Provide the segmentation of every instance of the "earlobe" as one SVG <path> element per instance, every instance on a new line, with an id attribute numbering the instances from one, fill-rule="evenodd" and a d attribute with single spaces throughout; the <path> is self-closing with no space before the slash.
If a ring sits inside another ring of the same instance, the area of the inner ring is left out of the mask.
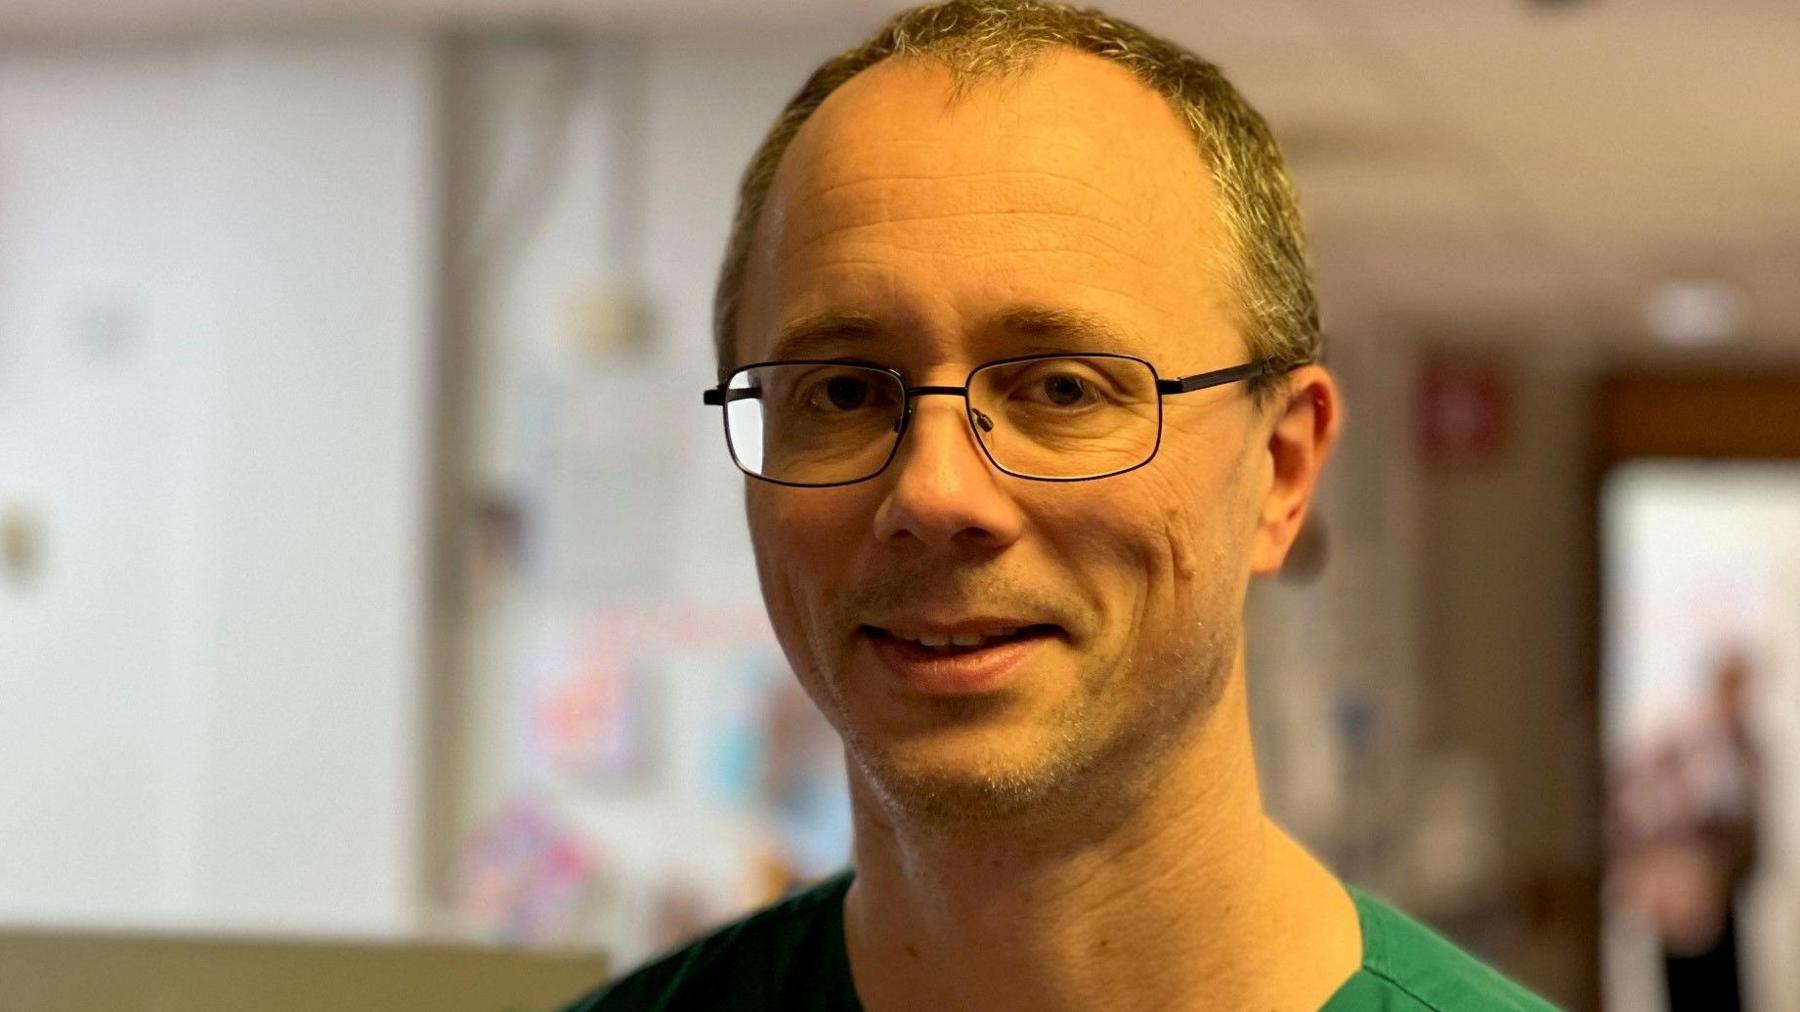
<path id="1" fill-rule="evenodd" d="M 1251 571 L 1258 576 L 1280 571 L 1303 526 L 1320 471 L 1335 442 L 1341 422 L 1339 400 L 1334 381 L 1325 369 L 1314 364 L 1292 373 L 1284 397 L 1270 408 L 1272 419 L 1267 442 L 1270 482 L 1260 507 L 1252 548 Z"/>

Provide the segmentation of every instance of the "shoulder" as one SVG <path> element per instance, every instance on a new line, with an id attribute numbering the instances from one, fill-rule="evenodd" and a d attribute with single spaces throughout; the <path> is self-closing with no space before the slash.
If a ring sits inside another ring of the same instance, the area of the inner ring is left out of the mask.
<path id="1" fill-rule="evenodd" d="M 1361 969 L 1326 1006 L 1327 1012 L 1351 1012 L 1362 1009 L 1402 1012 L 1553 1012 L 1554 1006 L 1503 976 L 1409 916 L 1353 886 L 1348 888 L 1355 902 L 1363 934 L 1365 958 Z"/>
<path id="2" fill-rule="evenodd" d="M 563 1012 L 611 1012 L 615 1010 L 666 1010 L 718 1007 L 726 1001 L 734 1008 L 785 1008 L 784 990 L 796 979 L 832 976 L 847 958 L 842 955 L 842 902 L 852 877 L 847 870 L 650 962 L 585 996 Z"/>

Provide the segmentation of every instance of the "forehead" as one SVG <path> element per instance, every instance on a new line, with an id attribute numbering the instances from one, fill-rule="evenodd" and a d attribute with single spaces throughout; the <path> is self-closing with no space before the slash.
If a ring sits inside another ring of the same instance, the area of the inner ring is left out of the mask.
<path id="1" fill-rule="evenodd" d="M 1138 333 L 1223 322 L 1227 311 L 1217 268 L 1222 248 L 1209 173 L 1188 130 L 1166 100 L 1116 65 L 1092 55 L 1056 50 L 1019 76 L 978 81 L 962 96 L 953 96 L 950 73 L 930 60 L 886 61 L 856 76 L 825 101 L 798 133 L 779 166 L 747 264 L 740 329 L 747 360 L 771 356 L 773 337 L 796 321 L 837 314 L 860 315 L 911 333 L 979 332 L 988 322 L 1031 312 L 1067 313 Z"/>

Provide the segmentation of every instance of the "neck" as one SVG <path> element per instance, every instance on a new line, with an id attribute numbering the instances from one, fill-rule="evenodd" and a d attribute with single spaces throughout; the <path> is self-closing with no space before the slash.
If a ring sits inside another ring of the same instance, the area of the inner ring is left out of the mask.
<path id="1" fill-rule="evenodd" d="M 1240 665 L 1207 722 L 1117 819 L 1099 820 L 1084 812 L 1068 820 L 945 834 L 914 830 L 884 816 L 873 793 L 851 776 L 856 815 L 856 879 L 846 902 L 845 923 L 854 979 L 864 1005 L 875 1012 L 888 1008 L 1175 1009 L 1213 1007 L 1318 1008 L 1361 963 L 1361 942 L 1353 905 L 1337 881 L 1267 819 L 1260 806 Z"/>

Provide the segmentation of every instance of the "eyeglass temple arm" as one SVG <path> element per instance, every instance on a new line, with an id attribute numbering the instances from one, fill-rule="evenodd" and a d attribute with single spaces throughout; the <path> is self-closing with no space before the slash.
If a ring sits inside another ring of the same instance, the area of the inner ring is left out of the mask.
<path id="1" fill-rule="evenodd" d="M 720 406 L 733 401 L 761 398 L 761 390 L 757 388 L 739 388 L 735 389 L 714 388 L 703 391 L 703 403 L 712 406 Z"/>
<path id="2" fill-rule="evenodd" d="M 1157 380 L 1157 389 L 1160 394 L 1179 394 L 1218 386 L 1264 376 L 1272 377 L 1310 363 L 1310 359 L 1285 365 L 1270 358 L 1238 366 L 1176 378 Z"/>

